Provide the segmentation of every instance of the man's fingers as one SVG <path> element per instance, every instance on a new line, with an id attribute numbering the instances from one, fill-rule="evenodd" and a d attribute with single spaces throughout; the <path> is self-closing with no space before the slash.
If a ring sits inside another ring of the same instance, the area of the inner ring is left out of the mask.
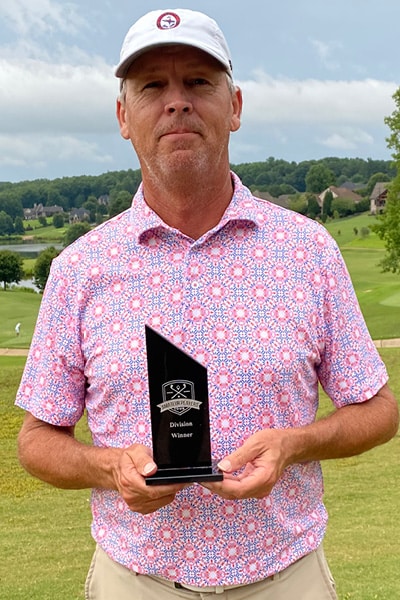
<path id="1" fill-rule="evenodd" d="M 121 459 L 121 468 L 127 468 L 129 471 L 133 467 L 141 476 L 146 477 L 156 472 L 157 466 L 153 459 L 151 451 L 148 447 L 141 445 L 136 445 L 126 449 Z"/>
<path id="2" fill-rule="evenodd" d="M 217 494 L 226 499 L 237 499 L 262 498 L 269 495 L 273 487 L 274 481 L 269 481 L 266 477 L 264 469 L 257 469 L 251 473 L 245 476 L 233 477 L 227 477 L 221 482 L 214 482 L 203 484 L 207 488 Z"/>
<path id="3" fill-rule="evenodd" d="M 258 434 L 255 434 L 246 440 L 242 446 L 223 459 L 218 463 L 218 467 L 224 472 L 229 473 L 240 470 L 246 465 L 251 462 L 265 450 L 262 445 L 261 438 Z"/>

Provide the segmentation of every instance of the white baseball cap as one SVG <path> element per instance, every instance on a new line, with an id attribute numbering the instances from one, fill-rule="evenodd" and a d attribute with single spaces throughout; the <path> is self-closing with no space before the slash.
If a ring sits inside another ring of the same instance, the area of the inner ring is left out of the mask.
<path id="1" fill-rule="evenodd" d="M 122 46 L 120 56 L 120 61 L 115 71 L 115 75 L 120 78 L 125 77 L 132 63 L 137 57 L 150 49 L 164 45 L 179 44 L 193 46 L 211 55 L 221 63 L 230 75 L 232 71 L 232 66 L 230 52 L 225 38 L 216 21 L 203 13 L 186 9 L 173 9 L 169 10 L 158 10 L 147 13 L 134 23 L 127 33 Z"/>

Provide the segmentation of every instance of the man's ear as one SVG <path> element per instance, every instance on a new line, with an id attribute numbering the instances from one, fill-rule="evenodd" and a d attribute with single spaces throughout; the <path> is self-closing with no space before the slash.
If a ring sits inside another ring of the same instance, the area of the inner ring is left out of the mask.
<path id="1" fill-rule="evenodd" d="M 126 111 L 125 107 L 120 100 L 121 99 L 117 99 L 116 104 L 116 114 L 119 125 L 121 136 L 125 139 L 130 139 L 128 128 L 128 125 L 126 119 Z"/>
<path id="2" fill-rule="evenodd" d="M 231 119 L 231 126 L 230 128 L 231 132 L 237 131 L 240 127 L 241 123 L 241 117 L 243 102 L 241 89 L 236 86 L 235 91 L 232 97 L 233 113 Z"/>

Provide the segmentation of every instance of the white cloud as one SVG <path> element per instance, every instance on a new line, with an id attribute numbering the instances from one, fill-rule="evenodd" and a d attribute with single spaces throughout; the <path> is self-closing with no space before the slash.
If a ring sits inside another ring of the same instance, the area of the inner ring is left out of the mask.
<path id="1" fill-rule="evenodd" d="M 16 138 L 14 136 L 0 135 L 0 166 L 5 167 L 28 166 L 36 168 L 45 166 L 47 162 L 56 160 L 60 162 L 72 160 L 77 160 L 92 161 L 93 163 L 108 164 L 112 164 L 112 157 L 100 149 L 96 143 L 91 143 L 73 136 L 47 135 L 42 135 L 38 137 L 35 135 L 21 135 Z"/>
<path id="2" fill-rule="evenodd" d="M 362 145 L 372 145 L 374 141 L 373 137 L 368 133 L 362 130 L 348 127 L 327 136 L 329 137 L 319 140 L 319 143 L 331 149 L 344 150 L 353 150 Z"/>
<path id="3" fill-rule="evenodd" d="M 78 12 L 78 6 L 71 3 L 63 3 L 50 0 L 3 0 L 0 4 L 0 15 L 17 34 L 25 36 L 29 34 L 33 36 L 59 31 L 72 34 L 75 34 L 86 24 Z"/>
<path id="4" fill-rule="evenodd" d="M 252 80 L 238 82 L 243 91 L 244 97 L 244 121 L 279 124 L 304 123 L 374 124 L 379 126 L 383 121 L 384 117 L 392 113 L 395 105 L 392 97 L 398 86 L 393 82 L 369 79 L 354 81 L 319 80 L 311 79 L 304 80 L 284 79 L 274 79 L 259 71 Z"/>
<path id="5" fill-rule="evenodd" d="M 0 98 L 0 132 L 21 134 L 28 132 L 46 133 L 93 133 L 116 132 L 116 122 L 114 114 L 115 100 L 118 90 L 117 81 L 113 76 L 111 67 L 100 61 L 92 66 L 85 65 L 75 66 L 68 64 L 55 65 L 38 60 L 12 61 L 0 59 L 0 87 L 2 91 Z"/>

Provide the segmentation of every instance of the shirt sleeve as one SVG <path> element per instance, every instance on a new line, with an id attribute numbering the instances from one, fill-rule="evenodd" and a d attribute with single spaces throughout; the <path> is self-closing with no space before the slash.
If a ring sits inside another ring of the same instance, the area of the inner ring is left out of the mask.
<path id="1" fill-rule="evenodd" d="M 324 270 L 325 282 L 324 313 L 323 317 L 324 327 L 324 341 L 318 373 L 321 384 L 337 408 L 349 404 L 367 401 L 375 395 L 388 380 L 388 376 L 385 366 L 371 337 L 362 314 L 345 262 L 335 242 L 331 240 L 328 259 L 325 255 L 325 265 Z"/>
<path id="2" fill-rule="evenodd" d="M 81 348 L 81 337 L 77 288 L 73 270 L 64 265 L 63 253 L 53 261 L 49 277 L 42 300 L 30 349 L 16 399 L 16 405 L 32 413 L 37 418 L 57 426 L 73 426 L 83 415 L 85 400 L 85 387 L 84 364 Z M 68 279 L 65 274 L 65 268 L 68 272 Z"/>

